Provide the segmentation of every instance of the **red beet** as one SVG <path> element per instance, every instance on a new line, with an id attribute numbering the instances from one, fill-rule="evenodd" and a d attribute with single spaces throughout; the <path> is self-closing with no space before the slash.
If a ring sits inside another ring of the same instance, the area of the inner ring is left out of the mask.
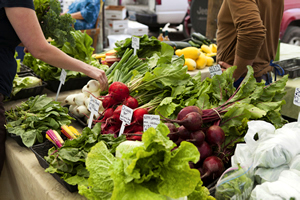
<path id="1" fill-rule="evenodd" d="M 163 124 L 167 125 L 168 129 L 169 127 L 170 133 L 172 133 L 179 131 L 178 130 L 176 126 L 172 123 L 165 123 Z"/>
<path id="2" fill-rule="evenodd" d="M 113 116 L 114 110 L 113 108 L 109 108 L 105 110 L 102 121 L 103 121 Z"/>
<path id="3" fill-rule="evenodd" d="M 109 87 L 108 91 L 109 95 L 113 97 L 116 101 L 121 102 L 127 98 L 128 96 L 129 98 L 129 89 L 124 83 L 120 82 L 113 82 Z"/>
<path id="4" fill-rule="evenodd" d="M 207 157 L 211 156 L 213 152 L 211 147 L 208 143 L 204 141 L 200 147 L 197 147 L 199 152 L 200 152 L 200 162 L 201 162 L 207 158 Z"/>
<path id="5" fill-rule="evenodd" d="M 201 146 L 205 140 L 205 135 L 203 131 L 202 130 L 198 130 L 198 131 L 193 132 L 189 135 L 191 135 L 191 139 L 187 139 L 187 141 L 191 142 L 196 146 Z"/>
<path id="6" fill-rule="evenodd" d="M 163 117 L 166 121 L 176 123 L 183 126 L 188 130 L 192 132 L 195 131 L 200 130 L 202 126 L 203 123 L 201 115 L 197 112 L 189 112 L 184 118 L 180 120 L 173 120 Z"/>
<path id="7" fill-rule="evenodd" d="M 198 112 L 202 117 L 202 111 L 199 107 L 195 106 L 188 106 L 182 109 L 181 110 L 178 114 L 177 116 L 177 120 L 181 120 L 189 113 L 194 112 Z"/>
<path id="8" fill-rule="evenodd" d="M 224 165 L 222 161 L 219 157 L 215 156 L 210 156 L 206 158 L 203 163 L 203 170 L 204 174 L 202 176 L 201 174 L 201 179 L 205 178 L 206 177 L 211 177 L 213 180 L 220 177 L 222 174 L 224 170 Z"/>
<path id="9" fill-rule="evenodd" d="M 220 153 L 221 147 L 221 146 L 225 140 L 225 134 L 221 127 L 216 125 L 213 125 L 209 127 L 206 132 L 206 141 L 211 145 L 217 145 Z"/>

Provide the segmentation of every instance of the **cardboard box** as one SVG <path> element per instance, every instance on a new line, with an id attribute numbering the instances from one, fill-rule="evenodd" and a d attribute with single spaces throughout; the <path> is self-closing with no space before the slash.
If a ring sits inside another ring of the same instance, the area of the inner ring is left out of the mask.
<path id="1" fill-rule="evenodd" d="M 127 34 L 131 35 L 142 36 L 146 34 L 147 36 L 149 31 L 149 30 L 148 26 L 135 21 L 129 21 L 128 23 Z"/>
<path id="2" fill-rule="evenodd" d="M 123 6 L 116 6 L 110 5 L 105 8 L 105 19 L 117 19 L 122 20 L 126 18 L 126 8 Z"/>
<path id="3" fill-rule="evenodd" d="M 105 35 L 119 35 L 126 34 L 126 29 L 121 29 L 115 30 L 111 28 L 107 27 L 105 27 Z"/>
<path id="4" fill-rule="evenodd" d="M 107 22 L 106 23 L 107 27 L 112 28 L 114 30 L 119 30 L 128 28 L 128 20 L 116 20 L 109 19 L 105 21 Z"/>

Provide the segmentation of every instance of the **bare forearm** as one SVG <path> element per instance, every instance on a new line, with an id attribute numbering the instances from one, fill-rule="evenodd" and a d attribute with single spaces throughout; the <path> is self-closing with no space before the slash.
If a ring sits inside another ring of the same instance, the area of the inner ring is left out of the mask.
<path id="1" fill-rule="evenodd" d="M 71 17 L 75 19 L 82 20 L 84 19 L 82 15 L 81 16 L 81 12 L 75 12 L 77 13 L 73 13 L 72 12 Z"/>
<path id="2" fill-rule="evenodd" d="M 69 70 L 78 71 L 82 72 L 88 75 L 90 75 L 89 73 L 91 69 L 91 66 L 81 61 L 76 59 L 69 56 L 52 45 L 48 44 L 38 50 L 34 50 L 34 52 L 30 52 L 34 55 L 33 56 L 53 66 Z"/>

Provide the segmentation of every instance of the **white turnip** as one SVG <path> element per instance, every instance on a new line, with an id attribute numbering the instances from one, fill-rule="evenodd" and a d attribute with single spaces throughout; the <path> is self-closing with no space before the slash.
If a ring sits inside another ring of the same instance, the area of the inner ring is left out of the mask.
<path id="1" fill-rule="evenodd" d="M 82 93 L 78 93 L 80 94 L 76 94 L 73 99 L 73 100 L 77 106 L 85 105 L 84 104 L 84 103 L 87 97 Z"/>
<path id="2" fill-rule="evenodd" d="M 85 116 L 89 116 L 90 112 L 88 110 L 86 106 L 82 105 L 80 107 L 79 105 L 75 111 L 78 117 L 80 117 L 80 118 Z"/>
<path id="3" fill-rule="evenodd" d="M 90 80 L 86 85 L 87 89 L 91 92 L 95 92 L 100 90 L 100 83 L 98 81 L 94 80 Z"/>
<path id="4" fill-rule="evenodd" d="M 64 101 L 67 105 L 75 105 L 74 97 L 78 94 L 71 94 L 67 96 Z"/>

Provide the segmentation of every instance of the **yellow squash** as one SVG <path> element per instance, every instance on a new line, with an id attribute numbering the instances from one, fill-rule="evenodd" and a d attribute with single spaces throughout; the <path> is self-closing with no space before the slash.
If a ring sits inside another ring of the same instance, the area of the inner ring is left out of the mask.
<path id="1" fill-rule="evenodd" d="M 185 65 L 187 65 L 188 69 L 188 71 L 194 71 L 196 68 L 196 61 L 195 60 L 190 58 L 186 58 L 185 61 Z"/>
<path id="2" fill-rule="evenodd" d="M 196 68 L 198 69 L 202 69 L 206 67 L 207 62 L 207 58 L 204 53 L 201 53 L 197 60 L 196 61 Z"/>
<path id="3" fill-rule="evenodd" d="M 198 48 L 194 47 L 188 47 L 181 49 L 177 49 L 175 52 L 176 55 L 179 56 L 184 55 L 185 59 L 187 58 L 191 58 L 191 59 L 195 60 L 199 57 L 200 53 L 200 50 Z"/>

